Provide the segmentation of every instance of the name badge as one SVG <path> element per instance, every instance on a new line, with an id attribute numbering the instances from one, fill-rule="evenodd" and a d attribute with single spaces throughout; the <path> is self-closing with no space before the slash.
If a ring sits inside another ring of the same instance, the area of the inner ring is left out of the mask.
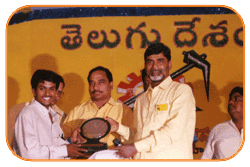
<path id="1" fill-rule="evenodd" d="M 157 105 L 156 109 L 157 107 L 157 111 L 163 111 L 168 109 L 168 104 L 160 104 L 158 105 Z"/>

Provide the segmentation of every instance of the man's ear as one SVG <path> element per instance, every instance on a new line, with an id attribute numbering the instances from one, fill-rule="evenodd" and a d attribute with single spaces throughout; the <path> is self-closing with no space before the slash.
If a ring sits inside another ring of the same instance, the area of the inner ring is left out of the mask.
<path id="1" fill-rule="evenodd" d="M 34 87 L 32 90 L 32 92 L 34 97 L 36 97 L 36 91 Z"/>
<path id="2" fill-rule="evenodd" d="M 169 70 L 171 70 L 172 66 L 172 61 L 170 59 L 169 64 Z"/>
<path id="3" fill-rule="evenodd" d="M 113 81 L 112 81 L 108 84 L 110 84 L 111 91 L 113 88 Z"/>

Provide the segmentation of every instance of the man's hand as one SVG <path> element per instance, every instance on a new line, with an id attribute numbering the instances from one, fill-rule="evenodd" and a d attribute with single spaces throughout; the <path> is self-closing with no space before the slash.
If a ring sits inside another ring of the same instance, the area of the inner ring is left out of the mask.
<path id="1" fill-rule="evenodd" d="M 87 150 L 80 147 L 81 145 L 82 144 L 77 144 L 71 143 L 73 144 L 68 144 L 67 146 L 68 156 L 73 159 L 79 158 L 83 158 L 87 157 L 85 155 L 86 152 L 87 154 Z"/>
<path id="2" fill-rule="evenodd" d="M 131 144 L 127 144 L 120 146 L 110 149 L 111 150 L 119 150 L 115 153 L 121 157 L 129 158 L 136 154 L 137 152 L 137 150 L 133 143 Z"/>
<path id="3" fill-rule="evenodd" d="M 80 133 L 81 131 L 80 127 L 76 128 L 73 132 L 71 138 L 70 136 L 70 140 L 74 143 L 85 143 L 87 140 L 81 137 Z"/>
<path id="4" fill-rule="evenodd" d="M 105 117 L 105 121 L 106 120 L 110 123 L 111 127 L 111 131 L 110 132 L 112 133 L 117 131 L 119 127 L 119 123 L 113 119 L 109 117 Z"/>

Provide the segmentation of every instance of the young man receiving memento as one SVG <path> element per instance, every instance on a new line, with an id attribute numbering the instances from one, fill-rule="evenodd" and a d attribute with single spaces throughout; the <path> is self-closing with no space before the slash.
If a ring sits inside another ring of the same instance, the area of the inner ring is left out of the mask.
<path id="1" fill-rule="evenodd" d="M 63 133 L 61 128 L 58 122 L 59 115 L 51 108 L 51 104 L 55 97 L 59 83 L 58 76 L 54 72 L 46 70 L 37 70 L 33 75 L 31 81 L 32 88 L 32 92 L 35 98 L 34 102 L 27 106 L 22 109 L 17 117 L 15 125 L 14 139 L 13 144 L 13 149 L 15 153 L 23 158 L 28 159 L 55 159 L 72 158 L 76 158 L 84 156 L 85 149 L 80 148 L 80 145 L 74 144 L 69 144 L 69 142 L 63 139 Z M 78 131 L 74 131 L 70 139 L 75 141 Z"/>

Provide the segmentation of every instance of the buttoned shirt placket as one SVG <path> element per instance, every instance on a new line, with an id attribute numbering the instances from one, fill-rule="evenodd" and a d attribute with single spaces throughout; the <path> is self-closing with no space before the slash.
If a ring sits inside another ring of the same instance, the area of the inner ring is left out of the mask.
<path id="1" fill-rule="evenodd" d="M 149 129 L 144 126 L 150 125 L 151 120 L 152 118 L 152 114 L 153 114 L 155 110 L 155 106 L 154 102 L 155 98 L 154 93 L 154 89 L 152 89 L 151 86 L 148 90 L 147 94 L 148 102 L 148 108 L 147 113 L 142 113 L 146 115 L 145 120 L 143 120 L 143 129 Z M 143 130 L 141 135 L 142 138 L 145 137 L 145 133 L 148 133 L 144 130 Z"/>

